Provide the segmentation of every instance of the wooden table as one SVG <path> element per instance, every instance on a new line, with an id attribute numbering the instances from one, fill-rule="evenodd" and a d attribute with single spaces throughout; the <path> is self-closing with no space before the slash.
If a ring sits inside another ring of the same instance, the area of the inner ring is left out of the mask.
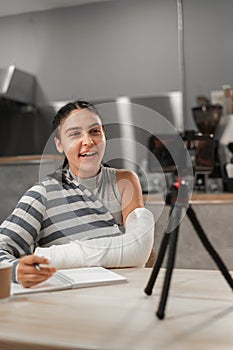
<path id="1" fill-rule="evenodd" d="M 144 290 L 150 275 L 150 269 L 133 269 L 122 269 L 116 271 L 128 278 L 128 283 L 115 285 L 27 295 L 14 297 L 8 302 L 0 304 L 0 349 L 9 350 L 75 349 L 138 350 L 162 349 L 181 350 L 233 350 L 233 303 L 232 292 L 219 271 L 189 270 L 174 270 L 166 311 L 166 316 L 164 320 L 158 320 L 155 314 L 159 301 L 162 283 L 165 270 L 161 270 L 151 296 L 145 295 Z"/>

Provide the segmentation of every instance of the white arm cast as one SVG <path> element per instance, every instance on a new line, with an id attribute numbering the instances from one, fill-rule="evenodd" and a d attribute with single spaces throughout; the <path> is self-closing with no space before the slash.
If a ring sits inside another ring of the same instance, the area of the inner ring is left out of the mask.
<path id="1" fill-rule="evenodd" d="M 58 269 L 93 266 L 101 266 L 109 268 L 143 266 L 149 257 L 153 246 L 154 238 L 154 220 L 153 215 L 147 208 L 136 208 L 127 217 L 125 229 L 125 234 L 119 235 L 121 236 L 99 238 L 86 241 L 72 241 L 71 243 L 60 245 L 54 245 L 48 248 L 36 248 L 35 253 L 36 255 L 43 256 L 49 259 L 52 265 L 56 266 Z"/>

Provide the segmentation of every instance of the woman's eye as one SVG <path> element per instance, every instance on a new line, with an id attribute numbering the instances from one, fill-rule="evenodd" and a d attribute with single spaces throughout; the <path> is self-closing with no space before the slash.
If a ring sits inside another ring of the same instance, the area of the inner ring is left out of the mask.
<path id="1" fill-rule="evenodd" d="M 99 135 L 101 133 L 101 129 L 91 129 L 90 132 L 92 135 Z"/>
<path id="2" fill-rule="evenodd" d="M 69 133 L 69 137 L 72 137 L 70 138 L 74 137 L 78 137 L 82 134 L 79 132 L 74 132 L 70 134 Z"/>

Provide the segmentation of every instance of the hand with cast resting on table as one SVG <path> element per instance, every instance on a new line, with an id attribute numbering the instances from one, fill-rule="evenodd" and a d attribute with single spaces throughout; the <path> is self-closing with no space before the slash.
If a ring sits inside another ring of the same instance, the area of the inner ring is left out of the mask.
<path id="1" fill-rule="evenodd" d="M 53 275 L 53 274 L 56 270 L 56 268 L 52 266 L 49 265 L 49 261 L 49 260 L 42 256 L 30 255 L 29 255 L 20 259 L 17 270 L 17 274 L 18 282 L 24 287 L 32 287 L 32 286 L 44 281 Z M 44 267 L 39 271 L 37 270 L 33 264 L 36 264 L 34 263 L 47 265 L 49 266 Z"/>

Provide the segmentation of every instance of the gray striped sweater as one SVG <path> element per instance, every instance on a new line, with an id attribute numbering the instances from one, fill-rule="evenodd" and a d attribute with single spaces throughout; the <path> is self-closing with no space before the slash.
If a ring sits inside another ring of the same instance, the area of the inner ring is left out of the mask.
<path id="1" fill-rule="evenodd" d="M 67 169 L 62 171 L 58 171 L 32 187 L 25 193 L 18 203 L 15 209 L 8 218 L 4 221 L 0 227 L 0 262 L 5 260 L 13 262 L 13 280 L 16 281 L 15 271 L 20 257 L 33 253 L 37 246 L 44 247 L 48 247 L 57 244 L 63 244 L 75 240 L 87 240 L 100 237 L 118 235 L 123 234 L 111 213 L 107 210 L 95 194 L 76 181 Z"/>

